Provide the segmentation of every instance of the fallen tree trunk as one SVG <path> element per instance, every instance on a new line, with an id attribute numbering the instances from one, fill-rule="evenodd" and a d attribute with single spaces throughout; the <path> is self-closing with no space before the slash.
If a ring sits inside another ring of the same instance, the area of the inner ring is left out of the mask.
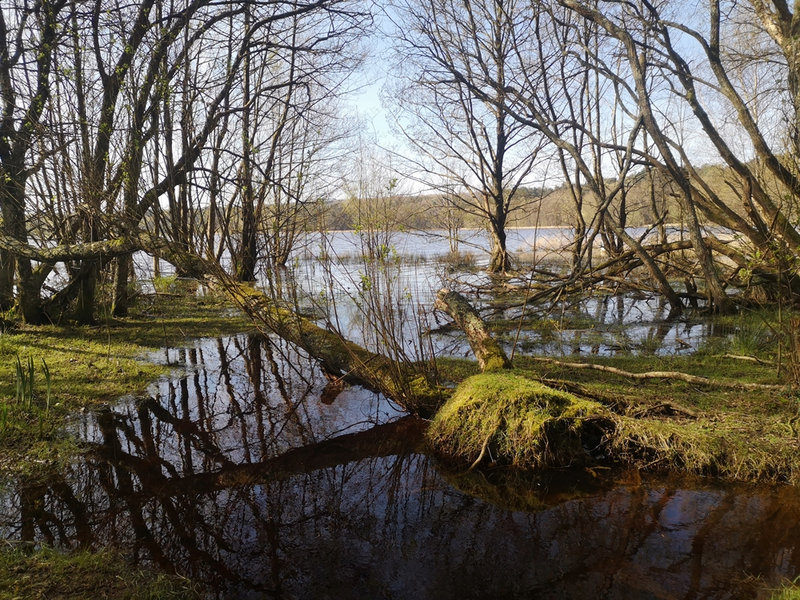
<path id="1" fill-rule="evenodd" d="M 256 324 L 303 349 L 320 362 L 326 371 L 379 392 L 398 403 L 408 412 L 429 418 L 449 395 L 449 391 L 432 384 L 421 371 L 411 364 L 402 363 L 380 354 L 372 352 L 332 331 L 321 327 L 292 311 L 278 306 L 265 294 L 249 285 L 217 275 L 227 294 L 251 317 Z"/>
<path id="2" fill-rule="evenodd" d="M 480 367 L 483 372 L 488 372 L 500 369 L 506 369 L 511 367 L 511 363 L 504 351 L 488 331 L 485 323 L 464 296 L 456 292 L 445 289 L 441 289 L 437 294 L 435 302 L 435 308 L 442 310 L 448 314 L 459 328 L 463 330 Z"/>

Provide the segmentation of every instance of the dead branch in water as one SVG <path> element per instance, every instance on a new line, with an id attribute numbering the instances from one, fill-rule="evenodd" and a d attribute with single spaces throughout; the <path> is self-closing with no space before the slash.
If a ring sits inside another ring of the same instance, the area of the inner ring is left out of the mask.
<path id="1" fill-rule="evenodd" d="M 250 285 L 227 278 L 217 278 L 230 297 L 248 314 L 255 324 L 261 326 L 266 333 L 273 333 L 303 349 L 320 362 L 325 370 L 373 390 L 378 391 L 397 402 L 407 411 L 424 416 L 430 416 L 444 400 L 446 392 L 429 382 L 426 377 L 411 365 L 393 360 L 381 354 L 372 352 L 332 331 L 319 326 L 289 309 L 280 307 L 266 294 Z"/>
<path id="2" fill-rule="evenodd" d="M 285 307 L 280 306 L 276 300 L 250 284 L 237 281 L 216 265 L 173 246 L 164 249 L 162 256 L 174 264 L 191 264 L 193 271 L 209 277 L 209 284 L 220 288 L 248 315 L 256 327 L 266 334 L 272 333 L 297 346 L 319 361 L 323 368 L 329 373 L 383 394 L 400 405 L 405 411 L 425 417 L 431 416 L 449 395 L 449 391 L 435 385 L 413 364 L 393 360 L 387 356 L 371 351 L 343 337 L 335 331 L 321 327 L 310 320 Z"/>
<path id="3" fill-rule="evenodd" d="M 541 357 L 531 357 L 532 361 L 543 362 L 571 369 L 595 370 L 637 380 L 652 379 L 665 379 L 681 381 L 691 384 L 729 389 L 762 390 L 769 390 L 782 391 L 787 389 L 786 385 L 749 383 L 745 382 L 732 382 L 717 380 L 676 371 L 652 371 L 640 373 L 634 373 L 614 367 L 589 363 L 581 363 L 565 361 L 560 361 L 556 359 Z"/>

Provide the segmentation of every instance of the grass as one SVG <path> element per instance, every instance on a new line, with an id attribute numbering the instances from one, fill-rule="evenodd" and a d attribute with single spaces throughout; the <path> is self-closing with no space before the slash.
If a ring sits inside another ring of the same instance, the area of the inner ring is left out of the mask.
<path id="1" fill-rule="evenodd" d="M 742 390 L 693 384 L 671 379 L 635 380 L 607 372 L 571 369 L 569 365 L 537 361 L 535 357 L 518 355 L 514 360 L 515 376 L 598 403 L 603 410 L 592 409 L 594 427 L 582 430 L 580 448 L 576 446 L 574 430 L 564 427 L 567 442 L 576 455 L 563 454 L 560 461 L 548 461 L 546 452 L 559 456 L 558 444 L 546 426 L 524 428 L 521 424 L 542 418 L 540 406 L 517 399 L 505 400 L 505 409 L 497 405 L 498 392 L 487 388 L 476 392 L 473 377 L 478 371 L 474 361 L 451 359 L 437 361 L 441 380 L 466 387 L 467 394 L 459 386 L 453 396 L 458 406 L 447 404 L 441 413 L 450 422 L 447 434 L 439 432 L 435 421 L 431 431 L 437 447 L 452 449 L 467 464 L 476 460 L 485 446 L 486 452 L 501 463 L 534 466 L 587 462 L 596 458 L 601 465 L 630 465 L 650 471 L 681 472 L 722 477 L 737 480 L 800 483 L 800 397 L 790 384 L 788 371 L 776 369 L 777 343 L 768 341 L 771 333 L 778 330 L 763 313 L 720 318 L 728 334 L 703 346 L 696 354 L 659 356 L 620 352 L 614 357 L 586 356 L 568 359 L 610 366 L 632 372 L 677 371 L 721 381 L 786 386 L 778 389 Z M 746 353 L 763 362 L 747 361 L 732 356 Z"/>
<path id="2" fill-rule="evenodd" d="M 779 590 L 775 591 L 771 597 L 771 600 L 800 600 L 800 587 L 795 583 L 787 583 Z"/>
<path id="3" fill-rule="evenodd" d="M 32 553 L 16 548 L 0 551 L 0 600 L 56 598 L 60 599 L 169 600 L 200 598 L 198 592 L 190 582 L 180 577 L 130 567 L 122 557 L 111 551 L 62 553 L 47 547 Z"/>
<path id="4" fill-rule="evenodd" d="M 129 394 L 143 393 L 150 383 L 169 372 L 170 367 L 147 360 L 147 354 L 166 346 L 180 346 L 190 339 L 240 332 L 253 326 L 219 295 L 176 294 L 142 296 L 128 318 L 109 319 L 97 326 L 21 326 L 0 335 L 0 472 L 25 470 L 67 459 L 75 450 L 75 443 L 63 433 L 63 423 L 68 413 Z M 20 368 L 24 379 L 24 401 L 20 401 Z M 33 374 L 31 391 L 29 373 Z M 33 456 L 35 461 L 24 459 Z"/>
<path id="5" fill-rule="evenodd" d="M 94 327 L 22 326 L 0 335 L 0 476 L 15 473 L 34 480 L 63 467 L 80 449 L 75 441 L 64 432 L 63 425 L 68 415 L 75 410 L 110 401 L 127 394 L 143 393 L 155 379 L 168 373 L 171 367 L 147 360 L 147 354 L 165 346 L 178 347 L 195 338 L 231 334 L 251 329 L 252 325 L 221 296 L 195 294 L 192 289 L 170 287 L 168 292 L 142 297 L 127 319 L 109 319 Z M 63 553 L 44 547 L 31 552 L 9 547 L 0 551 L 0 599 L 25 598 L 171 599 L 200 597 L 192 585 L 184 579 L 130 567 L 123 558 L 111 551 Z"/>

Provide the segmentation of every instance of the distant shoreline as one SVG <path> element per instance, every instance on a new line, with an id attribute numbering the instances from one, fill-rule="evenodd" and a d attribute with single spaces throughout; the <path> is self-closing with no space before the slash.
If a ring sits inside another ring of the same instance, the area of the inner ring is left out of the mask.
<path id="1" fill-rule="evenodd" d="M 548 226 L 509 226 L 504 229 L 507 231 L 518 230 L 571 230 L 575 228 L 570 225 L 552 225 Z M 402 230 L 396 229 L 390 231 L 390 233 L 424 233 L 447 232 L 445 228 L 425 229 L 410 228 Z M 329 229 L 322 231 L 308 231 L 307 234 L 316 233 L 356 233 L 356 229 Z M 487 231 L 482 227 L 464 227 L 458 229 L 457 232 L 470 231 Z M 639 225 L 641 226 L 628 227 L 625 229 L 633 229 L 642 230 L 651 228 L 655 231 L 656 225 Z M 674 223 L 668 223 L 663 226 L 669 229 L 675 229 L 680 228 L 680 224 Z"/>

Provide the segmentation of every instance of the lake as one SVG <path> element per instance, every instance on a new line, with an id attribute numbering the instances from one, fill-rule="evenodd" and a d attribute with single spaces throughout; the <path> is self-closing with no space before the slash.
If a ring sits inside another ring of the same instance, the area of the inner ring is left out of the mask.
<path id="1" fill-rule="evenodd" d="M 244 336 L 199 340 L 186 349 L 167 349 L 156 358 L 176 366 L 176 375 L 153 384 L 148 397 L 123 399 L 108 408 L 76 416 L 69 427 L 90 446 L 87 454 L 50 482 L 7 481 L 0 494 L 0 530 L 6 538 L 50 543 L 63 548 L 119 547 L 133 562 L 182 573 L 200 583 L 208 598 L 757 598 L 759 588 L 800 574 L 800 494 L 795 488 L 723 484 L 700 480 L 648 477 L 629 472 L 598 478 L 584 472 L 525 480 L 503 472 L 455 474 L 424 452 L 420 443 L 425 422 L 404 415 L 381 396 L 353 386 L 333 398 L 322 394 L 327 382 L 310 360 L 282 342 Z"/>

